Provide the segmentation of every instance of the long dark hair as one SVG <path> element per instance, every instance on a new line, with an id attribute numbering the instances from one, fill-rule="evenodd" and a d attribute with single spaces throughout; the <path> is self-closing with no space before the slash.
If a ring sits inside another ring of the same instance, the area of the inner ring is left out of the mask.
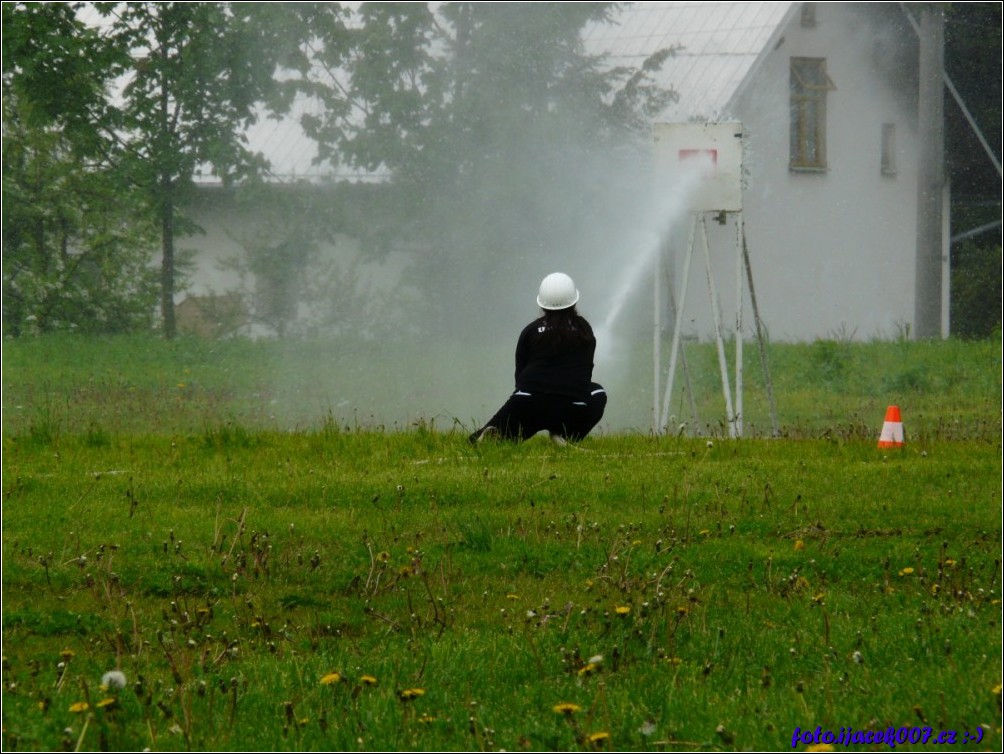
<path id="1" fill-rule="evenodd" d="M 559 310 L 544 310 L 543 318 L 545 327 L 544 332 L 540 334 L 540 342 L 547 347 L 560 350 L 577 347 L 592 342 L 594 337 L 591 327 L 587 321 L 577 313 L 575 305 Z"/>

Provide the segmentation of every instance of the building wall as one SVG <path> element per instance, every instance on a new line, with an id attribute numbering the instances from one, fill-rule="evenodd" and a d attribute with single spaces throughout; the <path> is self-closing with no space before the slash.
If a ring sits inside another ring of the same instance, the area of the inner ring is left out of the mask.
<path id="1" fill-rule="evenodd" d="M 742 122 L 746 133 L 744 219 L 760 312 L 771 340 L 802 341 L 823 338 L 890 338 L 905 334 L 914 316 L 917 180 L 915 94 L 915 38 L 908 26 L 880 4 L 818 3 L 815 28 L 802 28 L 799 12 L 795 14 L 736 102 L 735 117 Z M 826 170 L 819 172 L 795 172 L 789 168 L 789 70 L 791 57 L 823 58 L 835 89 L 827 93 Z M 711 224 L 711 238 L 716 281 L 725 322 L 733 322 L 735 307 L 735 229 Z M 700 307 L 685 315 L 689 326 L 702 338 L 712 331 L 702 259 L 695 256 L 690 295 Z M 882 126 L 895 123 L 895 175 L 882 174 Z M 680 275 L 683 242 L 676 240 L 676 270 Z M 747 294 L 744 332 L 753 333 Z"/>

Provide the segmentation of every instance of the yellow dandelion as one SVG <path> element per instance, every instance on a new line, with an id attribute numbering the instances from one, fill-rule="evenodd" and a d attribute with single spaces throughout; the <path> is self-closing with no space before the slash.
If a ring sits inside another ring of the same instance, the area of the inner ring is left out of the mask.
<path id="1" fill-rule="evenodd" d="M 339 683 L 342 679 L 341 675 L 337 672 L 331 672 L 324 675 L 320 680 L 321 685 L 331 685 Z"/>
<path id="2" fill-rule="evenodd" d="M 369 674 L 360 676 L 360 683 L 367 686 L 372 686 L 377 684 L 377 678 Z"/>
<path id="3" fill-rule="evenodd" d="M 681 665 L 683 661 L 680 657 L 668 657 L 667 662 L 672 665 L 677 666 Z"/>
<path id="4" fill-rule="evenodd" d="M 70 713 L 80 713 L 85 711 L 89 708 L 89 704 L 85 701 L 74 702 L 69 708 Z"/>
<path id="5" fill-rule="evenodd" d="M 617 615 L 624 616 L 628 615 L 631 611 L 631 606 L 618 606 L 615 608 L 615 612 Z"/>
<path id="6" fill-rule="evenodd" d="M 299 727 L 303 727 L 309 724 L 310 720 L 309 718 L 301 718 L 297 720 L 297 724 Z"/>
<path id="7" fill-rule="evenodd" d="M 72 659 L 75 655 L 74 651 L 69 649 L 65 649 L 60 652 L 60 656 L 63 661 L 68 661 Z"/>
<path id="8" fill-rule="evenodd" d="M 685 616 L 689 611 L 687 607 L 682 605 L 678 607 L 676 611 L 680 617 Z"/>
<path id="9" fill-rule="evenodd" d="M 578 672 L 579 676 L 584 676 L 589 675 L 597 671 L 597 664 L 590 662 L 581 667 Z"/>
<path id="10" fill-rule="evenodd" d="M 406 577 L 410 575 L 412 570 L 410 565 L 406 565 L 399 567 L 398 572 L 399 576 Z"/>
<path id="11" fill-rule="evenodd" d="M 390 560 L 390 556 L 389 552 L 385 551 L 380 551 L 376 556 L 376 560 L 385 563 Z"/>
<path id="12" fill-rule="evenodd" d="M 936 583 L 931 585 L 930 592 L 933 595 L 931 596 L 935 596 L 939 593 L 940 589 L 940 585 Z"/>
<path id="13" fill-rule="evenodd" d="M 805 549 L 805 544 L 803 540 L 800 539 L 795 541 L 794 546 L 795 551 L 801 551 Z"/>
<path id="14" fill-rule="evenodd" d="M 514 593 L 509 593 L 506 595 L 506 599 L 513 600 L 519 600 L 519 595 L 518 595 Z"/>
<path id="15" fill-rule="evenodd" d="M 406 689 L 399 692 L 399 697 L 403 702 L 411 701 L 426 694 L 425 690 L 421 688 L 409 688 L 411 689 Z"/>
<path id="16" fill-rule="evenodd" d="M 105 708 L 114 707 L 117 703 L 117 699 L 114 697 L 106 697 L 97 702 L 95 705 L 96 708 Z"/>
<path id="17" fill-rule="evenodd" d="M 601 731 L 590 734 L 587 738 L 589 743 L 595 745 L 602 744 L 609 740 L 610 736 L 609 732 Z"/>
<path id="18" fill-rule="evenodd" d="M 913 573 L 914 573 L 914 568 L 910 567 L 905 567 L 899 571 L 899 576 L 909 575 Z"/>
<path id="19" fill-rule="evenodd" d="M 632 544 L 633 546 L 637 546 L 642 544 L 642 540 L 638 539 L 634 540 L 633 540 Z"/>
<path id="20" fill-rule="evenodd" d="M 997 696 L 1001 696 L 1002 692 L 1002 684 L 997 684 L 996 686 L 992 688 L 992 693 Z"/>
<path id="21" fill-rule="evenodd" d="M 428 724 L 436 721 L 436 718 L 424 712 L 418 719 L 418 723 Z"/>
<path id="22" fill-rule="evenodd" d="M 819 743 L 810 745 L 804 750 L 807 752 L 831 752 L 835 750 L 833 745 L 825 743 Z"/>
<path id="23" fill-rule="evenodd" d="M 950 567 L 954 566 L 957 562 L 953 559 L 949 558 L 944 561 L 945 565 Z"/>
<path id="24" fill-rule="evenodd" d="M 820 592 L 812 597 L 812 602 L 817 603 L 817 604 L 822 603 L 825 597 L 825 592 Z"/>
<path id="25" fill-rule="evenodd" d="M 711 530 L 705 529 L 699 531 L 699 536 L 705 537 L 709 535 Z"/>
<path id="26" fill-rule="evenodd" d="M 179 389 L 183 389 L 186 387 L 186 383 L 184 382 L 181 382 L 177 383 L 177 388 Z"/>
<path id="27" fill-rule="evenodd" d="M 562 702 L 557 704 L 552 708 L 554 712 L 567 715 L 569 716 L 581 710 L 580 705 L 567 702 Z"/>

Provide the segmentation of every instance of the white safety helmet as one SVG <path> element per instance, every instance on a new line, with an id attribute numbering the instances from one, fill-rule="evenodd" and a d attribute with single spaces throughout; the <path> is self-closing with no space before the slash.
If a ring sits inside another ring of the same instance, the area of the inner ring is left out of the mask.
<path id="1" fill-rule="evenodd" d="M 575 305 L 579 298 L 579 293 L 572 279 L 564 273 L 557 272 L 548 275 L 541 282 L 537 299 L 538 305 L 545 310 L 559 310 L 568 308 Z"/>

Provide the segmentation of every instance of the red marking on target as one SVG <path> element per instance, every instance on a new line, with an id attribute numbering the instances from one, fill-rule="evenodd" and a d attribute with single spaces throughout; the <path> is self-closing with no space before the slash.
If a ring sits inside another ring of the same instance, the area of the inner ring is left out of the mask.
<path id="1" fill-rule="evenodd" d="M 718 153 L 717 149 L 688 149 L 678 149 L 678 159 L 680 164 L 686 167 L 697 166 L 701 168 L 700 178 L 704 180 L 713 180 L 717 178 Z"/>

